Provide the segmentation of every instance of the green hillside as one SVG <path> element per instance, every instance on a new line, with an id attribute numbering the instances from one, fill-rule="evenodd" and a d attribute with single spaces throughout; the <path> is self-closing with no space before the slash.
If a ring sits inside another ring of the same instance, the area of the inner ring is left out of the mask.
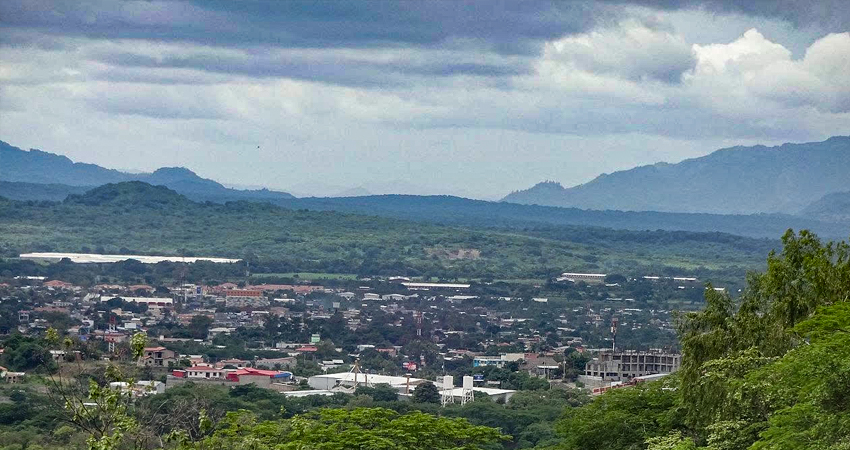
<path id="1" fill-rule="evenodd" d="M 779 244 L 775 241 L 752 239 L 718 233 L 616 231 L 596 228 L 542 226 L 520 230 L 473 229 L 343 213 L 286 209 L 266 203 L 234 202 L 223 204 L 193 202 L 169 189 L 138 182 L 105 185 L 83 194 L 71 196 L 63 202 L 0 202 L 0 251 L 7 257 L 30 251 L 88 251 L 112 253 L 211 255 L 279 261 L 281 272 L 298 270 L 341 273 L 430 275 L 443 277 L 544 278 L 566 270 L 592 270 L 628 273 L 704 273 L 720 271 L 740 277 L 744 270 L 762 267 L 764 254 Z"/>

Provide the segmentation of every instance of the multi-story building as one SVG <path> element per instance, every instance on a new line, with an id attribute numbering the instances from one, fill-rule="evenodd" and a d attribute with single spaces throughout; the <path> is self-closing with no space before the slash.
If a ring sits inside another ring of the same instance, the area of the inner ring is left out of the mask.
<path id="1" fill-rule="evenodd" d="M 173 365 L 177 363 L 177 360 L 175 352 L 160 346 L 161 347 L 151 347 L 145 348 L 142 356 L 137 363 L 142 366 L 155 367 L 169 367 L 169 364 Z"/>
<path id="2" fill-rule="evenodd" d="M 681 365 L 682 355 L 657 351 L 630 351 L 603 351 L 595 358 L 586 364 L 585 377 L 599 377 L 604 381 L 615 381 L 656 374 L 668 374 L 677 371 Z"/>

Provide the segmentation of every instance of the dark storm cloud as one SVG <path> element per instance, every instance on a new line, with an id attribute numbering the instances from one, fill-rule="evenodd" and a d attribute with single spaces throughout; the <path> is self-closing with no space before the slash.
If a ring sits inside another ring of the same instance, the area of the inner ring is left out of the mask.
<path id="1" fill-rule="evenodd" d="M 96 38 L 132 38 L 174 41 L 187 41 L 209 45 L 230 46 L 266 45 L 313 48 L 342 47 L 357 48 L 388 45 L 441 46 L 457 41 L 503 53 L 536 53 L 539 49 L 536 42 L 587 29 L 606 13 L 607 9 L 591 3 L 574 1 L 539 2 L 496 1 L 492 0 L 461 1 L 253 1 L 239 2 L 218 0 L 200 1 L 173 0 L 142 2 L 91 0 L 83 2 L 7 0 L 0 3 L 4 27 L 36 28 L 46 33 L 75 35 Z"/>

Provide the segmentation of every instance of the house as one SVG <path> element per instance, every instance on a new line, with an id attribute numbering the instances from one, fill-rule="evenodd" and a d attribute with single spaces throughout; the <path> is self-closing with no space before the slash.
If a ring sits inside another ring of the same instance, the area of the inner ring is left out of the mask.
<path id="1" fill-rule="evenodd" d="M 194 366 L 189 368 L 185 369 L 185 377 L 191 379 L 225 379 L 225 375 L 228 371 L 223 369 L 204 366 Z"/>
<path id="2" fill-rule="evenodd" d="M 51 350 L 49 351 L 53 360 L 57 363 L 59 363 L 64 360 L 66 353 L 65 351 L 59 350 Z"/>
<path id="3" fill-rule="evenodd" d="M 247 367 L 249 363 L 249 361 L 234 358 L 232 359 L 228 359 L 220 361 L 216 364 L 216 367 L 223 368 L 228 365 L 238 368 L 236 369 L 241 369 Z"/>
<path id="4" fill-rule="evenodd" d="M 56 289 L 72 289 L 76 287 L 73 284 L 66 282 L 58 280 L 51 280 L 43 283 L 44 287 Z"/>
<path id="5" fill-rule="evenodd" d="M 259 386 L 267 385 L 273 382 L 279 382 L 290 381 L 293 373 L 284 371 L 263 370 L 252 368 L 243 368 L 229 373 L 225 376 L 227 380 L 243 384 L 253 383 Z"/>
<path id="6" fill-rule="evenodd" d="M 149 367 L 169 367 L 169 365 L 175 365 L 177 362 L 176 353 L 161 346 L 159 347 L 149 347 L 145 348 L 142 357 L 138 360 L 138 365 Z"/>
<path id="7" fill-rule="evenodd" d="M 296 366 L 296 357 L 283 357 L 281 358 L 271 358 L 257 359 L 255 362 L 256 367 L 261 368 L 268 368 L 272 369 L 276 367 L 284 368 L 288 368 Z"/>
<path id="8" fill-rule="evenodd" d="M 0 366 L 0 379 L 7 383 L 12 384 L 16 384 L 22 382 L 26 374 L 23 372 L 10 372 L 7 368 Z"/>

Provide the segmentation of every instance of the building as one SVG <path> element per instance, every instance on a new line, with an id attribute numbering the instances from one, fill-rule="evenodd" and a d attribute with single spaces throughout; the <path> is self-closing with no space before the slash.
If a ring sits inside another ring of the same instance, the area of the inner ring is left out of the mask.
<path id="1" fill-rule="evenodd" d="M 605 278 L 608 274 L 588 273 L 574 273 L 566 272 L 561 274 L 561 276 L 557 278 L 557 281 L 566 281 L 576 283 L 581 281 L 587 283 L 603 283 Z"/>
<path id="2" fill-rule="evenodd" d="M 642 351 L 603 351 L 595 358 L 586 364 L 585 377 L 592 379 L 598 379 L 602 381 L 616 381 L 657 374 L 667 374 L 675 372 L 680 368 L 682 355 L 655 351 L 646 352 Z"/>
<path id="3" fill-rule="evenodd" d="M 181 371 L 174 371 L 173 375 L 180 378 L 197 379 L 225 379 L 226 377 L 227 370 L 205 366 L 194 366 Z"/>
<path id="4" fill-rule="evenodd" d="M 174 302 L 172 298 L 160 297 L 140 297 L 118 296 L 101 296 L 100 298 L 101 302 L 107 302 L 114 299 L 119 298 L 126 302 L 141 304 L 146 304 L 150 308 L 165 308 L 172 307 Z"/>
<path id="5" fill-rule="evenodd" d="M 178 362 L 175 352 L 172 351 L 160 346 L 161 347 L 149 347 L 145 348 L 142 357 L 138 360 L 138 365 L 149 367 L 169 367 L 169 365 L 174 365 Z"/>
<path id="6" fill-rule="evenodd" d="M 236 259 L 209 257 L 158 256 L 134 255 L 117 255 L 95 254 L 67 253 L 42 252 L 20 254 L 20 258 L 29 260 L 40 261 L 48 261 L 57 262 L 63 259 L 69 259 L 75 263 L 111 263 L 124 261 L 132 259 L 142 263 L 153 264 L 159 263 L 165 261 L 176 262 L 193 263 L 199 261 L 207 261 L 217 263 L 234 263 L 240 261 Z"/>
<path id="7" fill-rule="evenodd" d="M 58 289 L 73 289 L 76 287 L 71 283 L 66 282 L 59 280 L 51 280 L 43 283 L 43 287 Z"/>
<path id="8" fill-rule="evenodd" d="M 470 284 L 452 283 L 438 283 L 416 282 L 403 282 L 401 284 L 410 290 L 418 290 L 441 289 L 466 289 L 470 288 Z"/>
<path id="9" fill-rule="evenodd" d="M 11 372 L 6 368 L 0 365 L 0 379 L 7 383 L 11 384 L 15 384 L 21 382 L 26 374 L 23 372 Z"/>
<path id="10" fill-rule="evenodd" d="M 126 382 L 113 382 L 109 383 L 110 388 L 122 391 L 122 392 L 131 394 L 135 397 L 141 397 L 165 393 L 166 385 L 160 381 L 146 380 L 144 381 L 138 381 L 131 385 Z"/>
<path id="11" fill-rule="evenodd" d="M 292 373 L 287 371 L 264 370 L 246 367 L 238 370 L 229 372 L 226 376 L 227 380 L 241 384 L 254 384 L 260 387 L 266 387 L 273 383 L 287 382 L 292 380 Z"/>
<path id="12" fill-rule="evenodd" d="M 332 390 L 339 387 L 350 388 L 361 385 L 364 386 L 372 386 L 380 384 L 387 384 L 395 388 L 401 392 L 408 390 L 409 385 L 411 389 L 415 386 L 426 381 L 422 379 L 394 376 L 379 375 L 350 372 L 341 373 L 318 375 L 309 378 L 308 383 L 313 389 L 322 390 Z"/>
<path id="13" fill-rule="evenodd" d="M 473 367 L 494 366 L 502 368 L 508 363 L 510 362 L 523 360 L 525 355 L 522 353 L 508 353 L 497 356 L 478 356 L 473 359 Z"/>
<path id="14" fill-rule="evenodd" d="M 238 308 L 245 307 L 261 307 L 269 305 L 269 301 L 264 295 L 262 289 L 231 289 L 226 291 L 225 304 L 228 307 L 234 307 Z"/>
<path id="15" fill-rule="evenodd" d="M 232 366 L 237 369 L 241 369 L 246 367 L 249 365 L 249 361 L 233 358 L 229 359 L 222 360 L 215 364 L 216 367 L 221 368 L 225 368 L 225 366 Z"/>
<path id="16" fill-rule="evenodd" d="M 495 388 L 479 387 L 474 387 L 473 391 L 485 394 L 488 396 L 491 401 L 499 401 L 507 403 L 516 392 L 515 390 L 511 390 Z M 454 387 L 456 388 L 440 390 L 442 395 L 449 395 L 453 398 L 453 402 L 460 403 L 464 396 L 464 389 L 461 387 Z"/>

